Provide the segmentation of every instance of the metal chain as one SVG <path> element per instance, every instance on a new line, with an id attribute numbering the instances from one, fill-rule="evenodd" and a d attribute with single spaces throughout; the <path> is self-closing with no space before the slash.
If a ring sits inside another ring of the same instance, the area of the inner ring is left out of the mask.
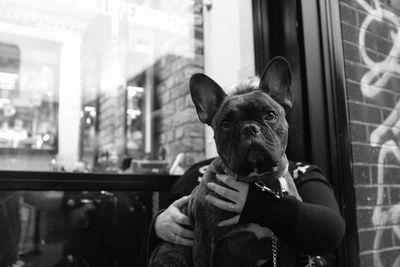
<path id="1" fill-rule="evenodd" d="M 277 243 L 278 239 L 277 238 L 273 233 L 271 238 L 272 240 L 272 251 L 273 267 L 277 267 L 277 263 L 278 249 Z"/>
<path id="2" fill-rule="evenodd" d="M 260 180 L 253 183 L 257 186 L 257 187 L 261 189 L 261 191 L 266 192 L 272 194 L 275 198 L 279 198 L 278 199 L 282 197 L 282 192 L 277 192 L 273 190 L 267 186 L 265 184 L 263 181 Z"/>

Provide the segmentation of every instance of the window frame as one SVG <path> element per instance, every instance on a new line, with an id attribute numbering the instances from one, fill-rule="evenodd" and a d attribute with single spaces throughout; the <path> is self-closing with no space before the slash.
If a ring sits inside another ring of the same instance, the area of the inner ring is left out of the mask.
<path id="1" fill-rule="evenodd" d="M 158 175 L 136 174 L 101 173 L 82 173 L 60 172 L 34 171 L 8 171 L 0 170 L 0 188 L 2 191 L 19 190 L 36 190 L 40 191 L 53 190 L 58 190 L 67 191 L 76 190 L 81 191 L 85 190 L 90 191 L 106 190 L 111 191 L 167 191 L 179 176 L 175 175 Z"/>

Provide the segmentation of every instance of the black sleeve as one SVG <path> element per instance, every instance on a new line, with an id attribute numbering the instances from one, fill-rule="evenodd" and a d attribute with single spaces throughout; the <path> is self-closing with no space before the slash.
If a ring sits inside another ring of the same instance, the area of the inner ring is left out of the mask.
<path id="1" fill-rule="evenodd" d="M 261 191 L 255 185 L 251 184 L 249 188 L 249 193 L 241 217 L 240 222 L 256 222 L 271 229 L 279 238 L 295 248 L 299 251 L 310 254 L 323 254 L 331 251 L 337 246 L 343 237 L 345 228 L 344 222 L 340 214 L 338 206 L 332 190 L 327 180 L 321 172 L 316 170 L 305 173 L 297 184 L 299 193 L 303 201 L 299 201 L 293 197 L 286 197 L 281 199 L 277 199 L 268 194 Z"/>
<path id="2" fill-rule="evenodd" d="M 165 210 L 161 210 L 159 211 L 158 211 L 154 217 L 153 217 L 147 232 L 146 238 L 142 247 L 142 254 L 145 259 L 145 262 L 148 262 L 152 254 L 152 253 L 159 243 L 160 243 L 161 239 L 158 238 L 155 232 L 155 227 L 154 227 L 157 216 Z"/>

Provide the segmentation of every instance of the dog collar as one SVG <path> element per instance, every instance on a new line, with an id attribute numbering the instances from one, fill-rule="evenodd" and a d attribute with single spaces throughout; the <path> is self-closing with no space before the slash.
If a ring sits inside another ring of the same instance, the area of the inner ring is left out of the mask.
<path id="1" fill-rule="evenodd" d="M 235 178 L 235 180 L 243 182 L 252 183 L 259 181 L 262 177 L 267 177 L 265 176 L 272 177 L 274 176 L 272 171 L 268 171 L 263 173 L 259 173 L 253 172 L 251 173 L 247 176 L 243 176 L 236 173 L 229 169 L 226 166 L 224 170 L 226 174 L 234 178 Z"/>
<path id="2" fill-rule="evenodd" d="M 241 176 L 232 172 L 228 169 L 225 169 L 226 174 L 232 177 L 241 182 L 254 183 L 261 191 L 272 194 L 275 198 L 281 198 L 288 195 L 288 185 L 286 179 L 282 177 L 278 178 L 274 177 L 273 172 L 266 172 L 259 174 L 254 173 L 247 176 Z M 268 181 L 267 180 L 271 182 L 267 184 L 263 181 Z"/>
<path id="3" fill-rule="evenodd" d="M 261 191 L 266 192 L 271 194 L 276 198 L 281 198 L 286 196 L 289 195 L 287 182 L 285 178 L 281 177 L 282 178 L 278 178 L 279 183 L 280 187 L 275 189 L 275 190 L 267 186 L 261 179 L 258 181 L 254 182 L 254 183 L 257 187 L 261 189 Z"/>

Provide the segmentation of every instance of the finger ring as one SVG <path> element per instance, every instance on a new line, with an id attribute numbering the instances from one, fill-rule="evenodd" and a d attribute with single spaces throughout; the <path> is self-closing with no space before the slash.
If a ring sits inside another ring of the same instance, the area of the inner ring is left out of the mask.
<path id="1" fill-rule="evenodd" d="M 233 203 L 231 207 L 232 211 L 233 212 L 235 213 L 236 211 L 236 205 L 234 204 Z"/>
<path id="2" fill-rule="evenodd" d="M 176 234 L 172 232 L 171 232 L 169 236 L 170 236 L 171 241 L 174 242 L 176 241 L 177 234 Z"/>

